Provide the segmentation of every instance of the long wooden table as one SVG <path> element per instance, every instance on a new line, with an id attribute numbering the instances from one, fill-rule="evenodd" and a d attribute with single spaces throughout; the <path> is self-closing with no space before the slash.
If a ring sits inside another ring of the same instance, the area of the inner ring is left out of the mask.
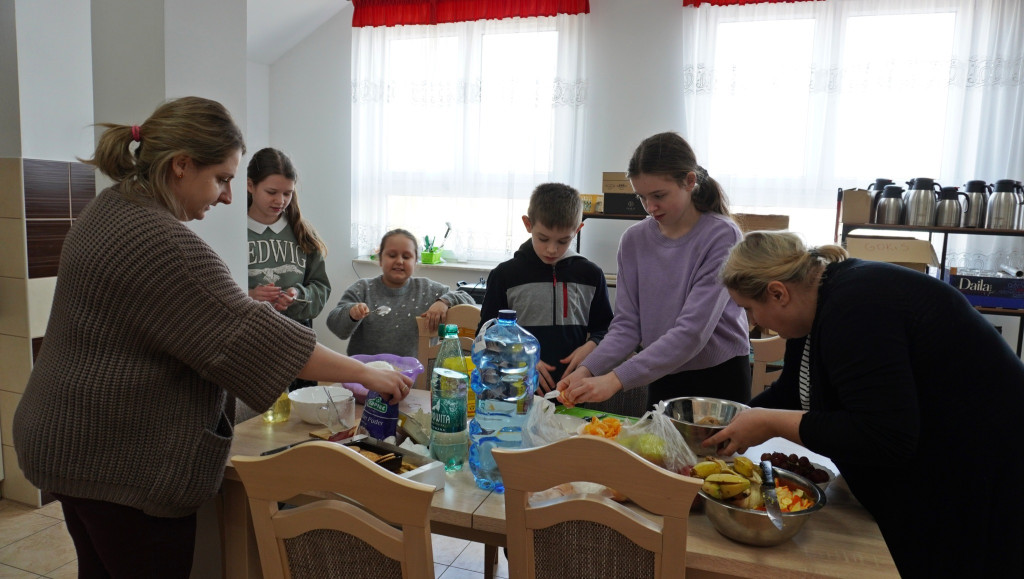
<path id="1" fill-rule="evenodd" d="M 688 576 L 700 578 L 733 577 L 899 577 L 875 521 L 853 497 L 841 476 L 828 489 L 826 507 L 814 515 L 793 539 L 778 546 L 763 548 L 736 543 L 719 534 L 703 514 L 697 511 L 690 517 L 687 544 Z M 432 532 L 494 546 L 505 545 L 504 495 L 477 489 L 468 470 L 446 476 L 445 487 L 434 495 L 430 515 Z M 221 522 L 225 578 L 260 577 L 260 566 L 244 488 L 229 462 L 222 490 Z M 258 416 L 236 426 L 231 455 L 258 455 L 263 451 L 306 439 L 315 427 L 301 422 L 295 417 L 285 423 L 268 425 Z M 784 439 L 774 439 L 747 451 L 747 455 L 758 460 L 763 451 L 777 451 L 802 455 L 835 470 L 832 462 Z M 426 391 L 414 391 L 408 402 L 402 402 L 405 410 L 424 407 Z"/>

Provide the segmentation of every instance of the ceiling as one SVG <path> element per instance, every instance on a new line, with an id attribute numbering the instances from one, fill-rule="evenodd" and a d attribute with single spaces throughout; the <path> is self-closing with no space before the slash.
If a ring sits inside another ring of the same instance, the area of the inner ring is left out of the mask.
<path id="1" fill-rule="evenodd" d="M 247 56 L 249 61 L 264 64 L 272 64 L 317 28 L 336 14 L 348 4 L 348 0 L 247 0 Z"/>

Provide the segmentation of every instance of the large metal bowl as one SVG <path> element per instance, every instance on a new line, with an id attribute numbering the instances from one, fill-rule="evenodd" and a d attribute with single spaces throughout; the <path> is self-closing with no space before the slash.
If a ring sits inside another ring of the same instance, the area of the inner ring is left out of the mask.
<path id="1" fill-rule="evenodd" d="M 745 404 L 723 399 L 699 397 L 679 397 L 666 400 L 660 402 L 663 413 L 668 416 L 687 444 L 697 457 L 714 454 L 714 449 L 702 446 L 703 441 L 725 427 L 739 412 L 750 408 Z M 706 424 L 711 419 L 715 424 Z"/>
<path id="2" fill-rule="evenodd" d="M 824 491 L 807 479 L 789 471 L 777 468 L 773 470 L 777 477 L 785 480 L 790 488 L 801 488 L 814 499 L 814 504 L 806 510 L 790 513 L 782 512 L 784 527 L 780 530 L 773 525 L 765 511 L 745 509 L 714 499 L 701 490 L 698 494 L 704 498 L 704 509 L 708 518 L 719 533 L 735 541 L 756 546 L 773 546 L 783 543 L 796 535 L 810 517 L 825 506 L 826 500 Z"/>

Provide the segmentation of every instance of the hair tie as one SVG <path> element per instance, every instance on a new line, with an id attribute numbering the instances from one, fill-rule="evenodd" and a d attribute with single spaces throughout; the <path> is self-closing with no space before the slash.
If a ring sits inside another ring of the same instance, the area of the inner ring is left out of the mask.
<path id="1" fill-rule="evenodd" d="M 131 132 L 132 140 L 136 142 L 141 142 L 141 127 L 137 125 L 131 125 Z"/>
<path id="2" fill-rule="evenodd" d="M 808 251 L 808 252 L 810 256 L 814 259 L 819 259 L 822 257 L 820 253 L 817 248 L 813 248 Z"/>

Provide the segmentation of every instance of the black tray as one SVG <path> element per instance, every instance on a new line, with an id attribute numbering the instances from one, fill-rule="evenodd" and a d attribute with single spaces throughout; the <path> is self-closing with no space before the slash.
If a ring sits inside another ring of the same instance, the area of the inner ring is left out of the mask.
<path id="1" fill-rule="evenodd" d="M 384 455 L 393 454 L 393 456 L 383 461 L 375 462 L 380 466 L 397 474 L 400 472 L 403 461 L 404 453 L 398 452 L 380 445 L 368 441 L 363 439 L 349 442 L 344 442 L 343 445 L 373 452 L 379 455 Z"/>

